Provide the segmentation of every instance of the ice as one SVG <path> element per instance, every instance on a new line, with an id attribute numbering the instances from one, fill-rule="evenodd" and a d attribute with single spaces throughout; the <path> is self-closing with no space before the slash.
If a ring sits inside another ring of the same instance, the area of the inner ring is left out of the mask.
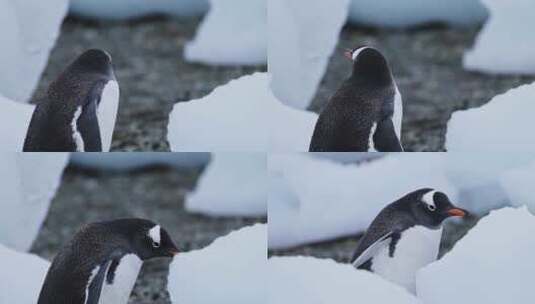
<path id="1" fill-rule="evenodd" d="M 430 187 L 447 193 L 452 200 L 456 202 L 456 191 L 445 177 L 443 166 L 443 154 L 412 154 L 391 154 L 377 160 L 359 164 L 342 164 L 329 160 L 310 156 L 306 154 L 284 155 L 272 155 L 268 161 L 268 170 L 270 177 L 270 185 L 268 202 L 269 218 L 269 248 L 284 248 L 311 242 L 321 241 L 354 234 L 364 231 L 383 207 L 404 195 L 419 188 Z"/>
<path id="2" fill-rule="evenodd" d="M 535 217 L 524 208 L 517 209 L 507 208 L 493 212 L 489 216 L 485 217 L 459 241 L 451 251 L 438 261 L 431 264 L 419 271 L 417 275 L 417 293 L 422 302 L 430 304 L 471 303 L 499 304 L 504 303 L 531 303 L 533 299 L 533 276 L 535 272 L 535 265 L 532 261 L 535 254 Z"/>
<path id="3" fill-rule="evenodd" d="M 0 197 L 2 204 L 2 212 L 0 212 L 0 243 L 17 250 L 24 251 L 29 249 L 37 234 L 46 215 L 50 202 L 56 191 L 68 157 L 67 153 L 2 153 L 0 159 L 2 191 Z"/>
<path id="4" fill-rule="evenodd" d="M 72 153 L 70 161 L 73 164 L 80 167 L 99 170 L 128 171 L 154 165 L 164 165 L 173 167 L 178 169 L 185 168 L 197 168 L 206 165 L 210 159 L 210 153 L 168 153 L 146 152 L 100 153 Z"/>
<path id="5" fill-rule="evenodd" d="M 190 304 L 206 304 L 221 303 L 244 304 L 266 304 L 266 296 L 267 248 L 267 228 L 265 224 L 257 224 L 233 232 L 226 236 L 216 239 L 212 244 L 205 248 L 184 253 L 179 253 L 171 264 L 169 272 L 168 289 L 173 303 Z"/>
<path id="6" fill-rule="evenodd" d="M 170 116 L 168 128 L 168 140 L 173 151 L 184 152 L 206 151 L 217 152 L 239 151 L 244 152 L 289 151 L 307 151 L 317 117 L 315 113 L 293 109 L 282 104 L 275 98 L 268 87 L 270 76 L 266 73 L 256 73 L 251 75 L 244 76 L 217 88 L 207 96 L 200 99 L 176 104 Z"/>
<path id="7" fill-rule="evenodd" d="M 49 262 L 35 255 L 17 252 L 10 249 L 0 244 L 0 270 L 0 303 L 26 304 L 27 303 L 37 303 L 42 284 L 46 275 L 49 266 Z"/>
<path id="8" fill-rule="evenodd" d="M 199 16 L 208 10 L 209 5 L 208 0 L 111 0 L 71 0 L 70 8 L 70 12 L 75 15 L 82 16 L 86 18 L 101 19 L 115 19 L 119 20 L 124 19 L 140 17 L 153 14 L 164 14 L 174 16 Z"/>
<path id="9" fill-rule="evenodd" d="M 535 96 L 535 84 L 521 86 L 510 90 L 504 94 L 495 96 L 490 102 L 478 108 L 454 112 L 448 124 L 446 139 L 446 149 L 450 152 L 486 152 L 490 151 L 499 152 L 535 152 L 535 132 L 531 132 L 535 127 L 535 120 L 531 117 L 535 109 L 535 104 L 533 100 Z"/>
<path id="10" fill-rule="evenodd" d="M 339 304 L 362 303 L 385 304 L 395 303 L 400 304 L 417 304 L 422 303 L 402 288 L 387 281 L 378 276 L 366 271 L 356 269 L 349 264 L 341 264 L 329 259 L 319 259 L 311 257 L 273 257 L 268 260 L 269 296 L 268 304 L 279 304 L 298 303 L 317 304 L 334 303 Z"/>
<path id="11" fill-rule="evenodd" d="M 407 27 L 439 22 L 455 26 L 471 26 L 480 24 L 486 19 L 488 14 L 486 9 L 479 0 L 449 0 L 445 1 L 411 0 L 396 1 L 388 0 L 352 0 L 349 10 L 348 20 L 350 23 L 381 27 Z"/>
<path id="12" fill-rule="evenodd" d="M 189 61 L 220 65 L 248 65 L 265 64 L 267 57 L 267 15 L 266 0 L 210 0 L 211 6 L 210 10 L 201 24 L 194 40 L 186 45 L 184 52 L 185 59 Z"/>
<path id="13" fill-rule="evenodd" d="M 22 150 L 27 131 L 35 106 L 27 104 L 17 103 L 9 99 L 4 97 L 0 93 L 0 120 L 2 123 L 2 128 L 0 132 L 0 152 L 21 152 Z"/>
<path id="14" fill-rule="evenodd" d="M 522 168 L 517 168 L 505 173 L 501 176 L 501 184 L 507 194 L 507 196 L 513 206 L 519 206 L 526 205 L 531 212 L 531 213 L 535 214 L 535 193 L 532 188 L 535 184 L 535 162 L 534 162 L 527 166 Z"/>
<path id="15" fill-rule="evenodd" d="M 214 216 L 264 216 L 267 212 L 267 189 L 268 185 L 267 168 L 267 162 L 265 153 L 217 153 L 212 156 L 212 160 L 203 173 L 199 180 L 195 190 L 186 196 L 185 209 L 191 212 L 201 213 Z"/>
<path id="16" fill-rule="evenodd" d="M 474 48 L 465 54 L 463 64 L 466 69 L 490 73 L 531 74 L 535 74 L 535 60 L 533 56 L 535 52 L 535 43 L 532 38 L 532 30 L 535 25 L 532 12 L 535 10 L 535 2 L 531 0 L 481 0 L 490 11 L 490 17 L 488 21 L 477 37 Z"/>
<path id="17" fill-rule="evenodd" d="M 0 74 L 0 94 L 18 102 L 27 102 L 31 96 L 45 67 L 51 49 L 54 45 L 59 32 L 60 26 L 67 10 L 68 0 L 28 0 L 22 1 L 0 0 L 0 43 L 2 47 L 0 51 L 0 66 L 3 70 Z"/>
<path id="18" fill-rule="evenodd" d="M 320 0 L 304 1 L 268 0 L 268 70 L 272 76 L 271 87 L 276 97 L 285 104 L 302 109 L 307 108 L 326 69 L 328 61 L 335 48 L 338 39 L 338 35 L 345 22 L 347 15 L 349 0 L 342 0 L 326 1 Z"/>

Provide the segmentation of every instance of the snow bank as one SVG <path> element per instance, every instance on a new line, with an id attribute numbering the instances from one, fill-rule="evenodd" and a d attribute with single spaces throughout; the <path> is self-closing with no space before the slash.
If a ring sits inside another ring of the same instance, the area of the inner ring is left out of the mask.
<path id="1" fill-rule="evenodd" d="M 311 242 L 315 242 L 358 233 L 364 231 L 383 207 L 404 195 L 419 188 L 429 187 L 438 189 L 448 194 L 452 200 L 456 202 L 456 192 L 444 175 L 442 154 L 411 153 L 388 155 L 378 160 L 357 165 L 349 164 L 345 165 L 324 159 L 314 158 L 306 154 L 288 155 L 273 155 L 269 157 L 268 170 L 270 177 L 270 185 L 268 201 L 269 219 L 269 248 L 283 248 Z"/>
<path id="2" fill-rule="evenodd" d="M 208 10 L 208 0 L 111 0 L 70 0 L 70 13 L 87 18 L 100 19 L 124 19 L 140 17 L 153 14 L 164 14 L 174 16 L 199 16 Z"/>
<path id="3" fill-rule="evenodd" d="M 166 165 L 177 168 L 195 168 L 204 166 L 210 161 L 210 153 L 170 153 L 148 152 L 133 152 L 111 153 L 95 153 L 86 152 L 82 153 L 71 153 L 70 163 L 80 167 L 98 170 L 104 170 L 125 171 L 137 169 L 153 165 Z"/>
<path id="4" fill-rule="evenodd" d="M 20 152 L 22 151 L 27 131 L 35 106 L 27 104 L 17 103 L 9 99 L 4 97 L 0 93 L 0 120 L 2 123 L 2 127 L 0 131 L 0 152 Z"/>
<path id="5" fill-rule="evenodd" d="M 226 151 L 255 152 L 278 151 L 307 151 L 317 117 L 315 113 L 292 109 L 282 104 L 276 99 L 268 88 L 269 74 L 263 73 L 257 73 L 250 75 L 244 76 L 216 89 L 207 96 L 197 100 L 176 104 L 170 116 L 168 128 L 168 138 L 172 151 L 210 151 L 219 152 Z"/>
<path id="6" fill-rule="evenodd" d="M 446 149 L 450 152 L 460 151 L 465 152 L 487 152 L 491 151 L 502 152 L 535 152 L 535 142 L 535 121 L 532 117 L 532 113 L 535 112 L 535 84 L 521 86 L 510 90 L 504 94 L 496 96 L 488 103 L 478 108 L 454 112 L 449 122 L 446 137 Z"/>
<path id="7" fill-rule="evenodd" d="M 305 303 L 314 304 L 335 303 L 340 304 L 361 303 L 388 304 L 392 303 L 401 304 L 417 304 L 421 302 L 402 288 L 386 281 L 380 277 L 369 272 L 356 269 L 349 264 L 341 264 L 329 259 L 320 259 L 309 257 L 273 257 L 268 260 L 269 296 L 269 304 Z"/>
<path id="8" fill-rule="evenodd" d="M 535 3 L 531 0 L 511 0 L 507 1 L 499 0 L 481 0 L 490 9 L 490 18 L 476 39 L 475 47 L 465 54 L 463 64 L 466 69 L 492 73 L 535 74 L 535 59 L 533 55 L 535 52 L 535 43 L 532 38 L 532 30 L 535 25 L 532 12 L 535 10 Z"/>
<path id="9" fill-rule="evenodd" d="M 186 197 L 185 207 L 188 211 L 218 216 L 264 216 L 267 212 L 267 189 L 268 185 L 267 170 L 267 162 L 265 153 L 222 153 L 213 155 L 212 160 L 200 178 L 197 185 L 196 189 Z"/>
<path id="10" fill-rule="evenodd" d="M 265 303 L 267 297 L 265 280 L 267 253 L 267 227 L 261 223 L 253 226 L 245 227 L 226 236 L 219 238 L 206 248 L 185 253 L 179 253 L 171 264 L 169 273 L 168 288 L 173 303 L 194 304 L 230 303 L 237 304 Z"/>
<path id="11" fill-rule="evenodd" d="M 411 0 L 396 1 L 388 0 L 352 0 L 349 9 L 348 21 L 351 23 L 382 27 L 409 27 L 434 22 L 439 22 L 457 26 L 461 26 L 476 25 L 481 23 L 486 19 L 488 14 L 486 9 L 479 0 L 449 0 L 445 1 Z"/>
<path id="12" fill-rule="evenodd" d="M 526 205 L 533 214 L 535 214 L 535 193 L 532 188 L 535 184 L 535 161 L 528 166 L 521 168 L 514 169 L 502 175 L 501 180 L 501 185 L 505 190 L 510 201 L 513 206 L 519 206 Z"/>
<path id="13" fill-rule="evenodd" d="M 50 51 L 55 43 L 62 22 L 67 10 L 68 0 L 51 0 L 47 1 L 35 0 L 18 1 L 6 0 L 0 0 L 0 43 L 2 47 L 0 51 L 0 66 L 3 70 L 0 74 L 0 93 L 10 99 L 21 102 L 28 101 L 36 87 L 41 74 L 45 68 Z"/>
<path id="14" fill-rule="evenodd" d="M 2 204 L 2 212 L 0 212 L 0 243 L 21 251 L 25 251 L 29 249 L 37 234 L 46 215 L 50 202 L 53 197 L 60 182 L 60 178 L 64 169 L 68 155 L 64 153 L 2 153 L 0 159 L 0 167 L 2 171 L 0 183 L 3 185 L 0 200 Z"/>
<path id="15" fill-rule="evenodd" d="M 268 5 L 268 71 L 272 76 L 271 87 L 276 97 L 285 104 L 302 109 L 307 108 L 326 69 L 330 56 L 333 52 L 338 40 L 338 35 L 346 19 L 349 0 L 336 0 L 332 1 L 314 0 L 289 1 L 283 0 L 269 0 Z"/>
<path id="16" fill-rule="evenodd" d="M 452 251 L 448 253 L 440 260 L 429 265 L 421 270 L 417 275 L 417 295 L 425 304 L 449 304 L 453 300 L 457 303 L 531 303 L 533 299 L 533 278 L 535 271 L 535 264 L 533 258 L 535 251 L 535 218 L 525 208 L 517 209 L 508 208 L 495 211 L 483 219 L 462 239 L 457 243 Z"/>
<path id="17" fill-rule="evenodd" d="M 186 45 L 184 52 L 185 60 L 210 64 L 233 65 L 246 64 L 250 65 L 265 64 L 267 56 L 267 15 L 266 0 L 211 0 L 211 9 L 201 24 L 194 40 Z"/>
<path id="18" fill-rule="evenodd" d="M 49 262 L 35 255 L 17 252 L 9 249 L 0 244 L 0 270 L 0 303 L 11 303 L 16 304 L 33 303 L 37 303 L 42 284 L 45 278 L 49 266 Z"/>

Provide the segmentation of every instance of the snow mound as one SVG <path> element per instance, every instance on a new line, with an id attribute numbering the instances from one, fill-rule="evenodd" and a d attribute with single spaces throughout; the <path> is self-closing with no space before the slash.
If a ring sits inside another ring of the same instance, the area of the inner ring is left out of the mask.
<path id="1" fill-rule="evenodd" d="M 70 13 L 82 17 L 96 19 L 112 19 L 121 20 L 140 17 L 147 15 L 158 14 L 164 14 L 174 16 L 199 16 L 208 10 L 208 0 L 111 0 L 70 0 Z"/>
<path id="2" fill-rule="evenodd" d="M 236 65 L 245 64 L 250 65 L 265 64 L 267 56 L 267 15 L 266 0 L 210 0 L 211 6 L 210 10 L 201 24 L 194 40 L 186 45 L 184 52 L 185 59 L 189 61 L 198 62 L 209 64 Z"/>
<path id="3" fill-rule="evenodd" d="M 532 188 L 535 184 L 535 161 L 529 165 L 523 168 L 514 169 L 502 175 L 501 180 L 501 185 L 505 190 L 510 201 L 513 206 L 519 206 L 526 205 L 531 212 L 531 213 L 535 214 L 535 193 Z"/>
<path id="4" fill-rule="evenodd" d="M 12 304 L 36 303 L 49 266 L 49 262 L 35 255 L 17 252 L 9 249 L 0 244 L 0 270 L 0 303 L 14 303 Z"/>
<path id="5" fill-rule="evenodd" d="M 0 132 L 0 152 L 21 152 L 23 149 L 24 142 L 29 124 L 31 120 L 35 106 L 27 104 L 17 103 L 0 95 L 0 120 L 2 123 L 2 128 Z"/>
<path id="6" fill-rule="evenodd" d="M 479 0 L 457 0 L 439 1 L 417 0 L 407 0 L 395 2 L 390 0 L 352 0 L 350 5 L 348 21 L 351 23 L 382 27 L 409 27 L 434 22 L 438 22 L 456 26 L 463 26 L 476 25 L 484 22 L 488 15 L 486 9 Z"/>
<path id="7" fill-rule="evenodd" d="M 197 168 L 206 165 L 210 159 L 210 153 L 165 153 L 143 152 L 102 153 L 97 153 L 86 152 L 82 153 L 71 153 L 70 163 L 80 167 L 98 170 L 127 171 L 141 168 L 153 165 L 167 165 L 178 169 L 185 168 Z"/>
<path id="8" fill-rule="evenodd" d="M 430 187 L 440 190 L 448 194 L 452 201 L 456 201 L 456 191 L 445 177 L 443 167 L 443 154 L 409 153 L 407 154 L 391 154 L 377 160 L 359 164 L 342 164 L 304 154 L 284 155 L 271 155 L 268 161 L 268 170 L 270 177 L 270 185 L 268 201 L 269 233 L 269 248 L 282 248 L 355 234 L 364 231 L 382 208 L 404 195 L 419 188 Z"/>
<path id="9" fill-rule="evenodd" d="M 531 116 L 535 109 L 535 84 L 521 86 L 510 90 L 504 94 L 496 96 L 488 103 L 478 108 L 454 112 L 449 122 L 446 137 L 446 149 L 450 152 L 460 151 L 465 152 L 487 152 L 491 151 L 502 152 L 535 152 L 535 132 L 531 132 L 535 127 L 535 121 Z"/>
<path id="10" fill-rule="evenodd" d="M 271 0 L 268 3 L 268 71 L 272 75 L 271 86 L 275 96 L 284 103 L 293 107 L 303 109 L 307 108 L 326 69 L 329 58 L 333 52 L 338 40 L 338 35 L 346 20 L 349 0 L 324 1 L 320 0 L 299 1 Z"/>
<path id="11" fill-rule="evenodd" d="M 3 187 L 0 197 L 2 204 L 2 212 L 0 212 L 0 243 L 20 251 L 28 251 L 37 234 L 46 215 L 51 200 L 59 185 L 61 176 L 68 157 L 67 153 L 2 153 L 0 159 L 0 167 L 2 168 L 1 183 Z"/>
<path id="12" fill-rule="evenodd" d="M 535 60 L 533 56 L 535 52 L 535 44 L 532 39 L 532 29 L 535 25 L 532 12 L 535 10 L 535 2 L 528 0 L 511 0 L 507 1 L 499 0 L 481 0 L 490 9 L 490 18 L 476 39 L 475 47 L 465 54 L 463 63 L 465 68 L 469 70 L 475 70 L 490 73 L 535 74 Z"/>
<path id="13" fill-rule="evenodd" d="M 402 288 L 387 281 L 378 276 L 366 271 L 356 269 L 349 264 L 341 264 L 329 259 L 320 259 L 309 257 L 273 257 L 268 260 L 269 296 L 269 304 L 305 303 L 314 304 L 335 303 L 340 304 L 361 303 L 388 304 L 392 303 L 401 304 L 417 304 L 421 302 Z"/>
<path id="14" fill-rule="evenodd" d="M 265 280 L 267 253 L 267 227 L 263 224 L 258 224 L 253 226 L 245 227 L 226 236 L 219 238 L 206 248 L 185 253 L 179 253 L 171 264 L 169 273 L 168 288 L 173 303 L 194 304 L 230 303 L 237 304 L 265 303 L 267 297 L 266 290 L 266 278 Z"/>
<path id="15" fill-rule="evenodd" d="M 532 261 L 535 253 L 535 217 L 528 212 L 526 208 L 517 209 L 507 208 L 493 212 L 489 216 L 485 217 L 462 239 L 458 242 L 452 251 L 448 253 L 440 260 L 431 264 L 419 271 L 417 275 L 417 295 L 425 303 L 433 304 L 452 303 L 452 294 L 456 303 L 531 303 L 533 299 L 532 287 L 535 270 L 535 265 Z"/>
<path id="16" fill-rule="evenodd" d="M 51 0 L 47 1 L 35 0 L 16 1 L 8 0 L 0 0 L 0 29 L 4 29 L 0 33 L 0 44 L 2 48 L 0 52 L 0 66 L 3 70 L 0 74 L 0 94 L 19 102 L 27 102 L 30 98 L 46 65 L 49 54 L 59 34 L 59 29 L 67 10 L 68 0 Z"/>
<path id="17" fill-rule="evenodd" d="M 262 216 L 267 214 L 267 189 L 268 185 L 267 170 L 267 162 L 265 153 L 221 153 L 213 155 L 212 160 L 199 180 L 196 189 L 186 197 L 185 207 L 188 211 L 217 216 Z"/>
<path id="18" fill-rule="evenodd" d="M 168 128 L 168 139 L 173 151 L 184 152 L 207 151 L 222 152 L 226 151 L 255 152 L 278 151 L 307 151 L 317 117 L 315 113 L 292 109 L 280 103 L 273 95 L 268 87 L 270 75 L 266 73 L 256 73 L 251 75 L 244 76 L 217 88 L 207 96 L 200 99 L 176 104 L 170 116 Z"/>

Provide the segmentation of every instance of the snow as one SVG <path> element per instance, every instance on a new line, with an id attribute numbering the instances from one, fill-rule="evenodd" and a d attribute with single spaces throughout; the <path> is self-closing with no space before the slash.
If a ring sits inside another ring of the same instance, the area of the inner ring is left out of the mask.
<path id="1" fill-rule="evenodd" d="M 245 64 L 250 65 L 265 64 L 267 56 L 267 15 L 266 0 L 210 0 L 210 10 L 201 24 L 194 40 L 186 45 L 184 52 L 185 59 L 189 61 L 220 65 L 236 65 Z"/>
<path id="2" fill-rule="evenodd" d="M 436 22 L 444 23 L 455 26 L 471 26 L 480 24 L 486 20 L 488 14 L 484 5 L 478 0 L 456 0 L 440 1 L 418 0 L 406 0 L 395 2 L 388 0 L 352 0 L 349 9 L 348 22 L 355 24 L 363 24 L 368 26 L 387 27 L 400 27 L 402 28 Z"/>
<path id="3" fill-rule="evenodd" d="M 485 217 L 458 242 L 453 249 L 441 259 L 420 270 L 417 276 L 417 295 L 425 304 L 450 304 L 453 298 L 456 303 L 531 303 L 533 299 L 532 287 L 535 270 L 535 265 L 532 261 L 535 253 L 535 217 L 524 208 L 518 209 L 506 208 L 497 211 L 493 211 L 489 216 Z"/>
<path id="4" fill-rule="evenodd" d="M 270 177 L 270 185 L 268 201 L 269 219 L 269 247 L 274 249 L 289 247 L 311 242 L 316 242 L 354 234 L 364 231 L 382 208 L 404 195 L 419 188 L 430 187 L 444 192 L 455 202 L 457 193 L 445 176 L 443 168 L 443 153 L 421 154 L 409 153 L 411 154 L 391 154 L 377 160 L 359 164 L 342 164 L 326 159 L 321 159 L 304 154 L 281 154 L 269 156 L 268 169 Z"/>
<path id="5" fill-rule="evenodd" d="M 7 248 L 0 244 L 0 270 L 0 303 L 12 303 L 16 304 L 33 303 L 37 303 L 42 284 L 46 275 L 49 266 L 49 262 L 35 255 L 17 252 Z"/>
<path id="6" fill-rule="evenodd" d="M 535 8 L 535 3 L 531 0 L 511 0 L 507 1 L 499 0 L 481 0 L 490 11 L 490 17 L 488 21 L 477 37 L 474 48 L 465 53 L 463 65 L 467 69 L 490 73 L 527 74 L 535 74 L 535 61 L 532 54 L 535 53 L 535 44 L 531 38 L 532 34 L 532 29 L 535 25 L 532 12 Z"/>
<path id="7" fill-rule="evenodd" d="M 3 153 L 0 158 L 0 167 L 2 168 L 1 183 L 3 185 L 0 200 L 2 204 L 2 212 L 0 212 L 0 243 L 20 251 L 29 250 L 45 218 L 50 202 L 59 186 L 60 180 L 68 155 L 64 153 Z"/>
<path id="8" fill-rule="evenodd" d="M 214 216 L 264 216 L 267 212 L 267 189 L 268 185 L 267 168 L 267 162 L 265 153 L 217 153 L 212 156 L 212 160 L 201 176 L 195 190 L 186 196 L 185 206 L 186 210 L 197 213 L 201 213 Z"/>
<path id="9" fill-rule="evenodd" d="M 271 0 L 268 3 L 268 70 L 272 76 L 271 87 L 276 97 L 285 104 L 302 109 L 307 108 L 326 69 L 329 58 L 333 52 L 338 40 L 338 35 L 346 20 L 349 0 L 324 1 L 320 0 L 297 1 Z"/>
<path id="10" fill-rule="evenodd" d="M 197 168 L 206 165 L 210 159 L 210 153 L 165 153 L 143 152 L 135 152 L 127 153 L 71 153 L 70 163 L 80 167 L 98 170 L 102 170 L 125 171 L 137 169 L 153 165 L 165 165 L 180 169 L 183 168 Z"/>
<path id="11" fill-rule="evenodd" d="M 45 67 L 50 52 L 55 43 L 62 22 L 67 10 L 68 0 L 51 0 L 47 1 L 35 0 L 18 1 L 6 0 L 0 0 L 0 44 L 2 48 L 0 52 L 0 66 L 3 70 L 0 74 L 0 94 L 10 99 L 20 102 L 27 102 L 31 96 Z"/>
<path id="12" fill-rule="evenodd" d="M 269 298 L 269 304 L 303 303 L 314 304 L 335 303 L 339 304 L 360 303 L 387 304 L 393 303 L 400 304 L 417 304 L 421 302 L 402 288 L 387 281 L 378 276 L 366 271 L 354 269 L 350 264 L 341 264 L 329 259 L 320 259 L 309 257 L 273 257 L 268 260 Z"/>
<path id="13" fill-rule="evenodd" d="M 217 88 L 207 96 L 200 99 L 176 104 L 170 116 L 168 128 L 168 138 L 172 151 L 185 152 L 205 151 L 218 152 L 238 151 L 243 152 L 288 151 L 308 151 L 309 144 L 317 117 L 315 113 L 293 109 L 282 104 L 275 98 L 268 87 L 270 76 L 266 73 L 256 73 L 241 77 Z"/>
<path id="14" fill-rule="evenodd" d="M 9 99 L 4 97 L 0 93 L 0 120 L 2 123 L 2 128 L 0 132 L 0 152 L 21 152 L 22 150 L 27 131 L 35 106 L 27 104 L 17 103 Z"/>
<path id="15" fill-rule="evenodd" d="M 267 250 L 266 246 L 267 228 L 265 224 L 256 224 L 233 232 L 226 236 L 218 238 L 206 248 L 178 254 L 170 265 L 168 285 L 168 289 L 173 303 L 194 304 L 231 303 L 236 304 L 266 303 L 266 280 L 264 275 L 267 271 Z"/>
<path id="16" fill-rule="evenodd" d="M 501 186 L 504 188 L 508 198 L 513 206 L 518 206 L 526 205 L 531 212 L 531 213 L 535 214 L 535 193 L 533 190 L 535 179 L 535 161 L 526 167 L 513 169 L 505 173 L 501 177 Z"/>
<path id="17" fill-rule="evenodd" d="M 209 5 L 208 0 L 112 0 L 70 0 L 70 13 L 87 18 L 100 19 L 109 19 L 122 20 L 132 18 L 140 17 L 153 14 L 164 14 L 174 16 L 199 16 L 208 10 Z"/>
<path id="18" fill-rule="evenodd" d="M 485 152 L 489 151 L 502 152 L 535 152 L 535 133 L 531 131 L 535 128 L 535 120 L 531 118 L 531 113 L 535 112 L 535 104 L 533 100 L 535 96 L 535 84 L 521 86 L 510 90 L 504 94 L 495 96 L 489 103 L 477 108 L 454 112 L 448 124 L 446 139 L 446 149 L 450 152 L 462 151 L 467 152 Z"/>

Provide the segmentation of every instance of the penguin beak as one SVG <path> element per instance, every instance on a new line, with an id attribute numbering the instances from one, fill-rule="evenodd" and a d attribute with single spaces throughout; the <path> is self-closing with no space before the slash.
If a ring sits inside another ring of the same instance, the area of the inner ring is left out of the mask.
<path id="1" fill-rule="evenodd" d="M 353 50 L 349 49 L 346 49 L 344 52 L 344 56 L 350 60 L 352 61 L 353 60 L 352 56 Z"/>
<path id="2" fill-rule="evenodd" d="M 460 217 L 465 217 L 468 213 L 467 211 L 460 208 L 457 208 L 455 207 L 448 210 L 447 213 L 449 216 Z"/>

